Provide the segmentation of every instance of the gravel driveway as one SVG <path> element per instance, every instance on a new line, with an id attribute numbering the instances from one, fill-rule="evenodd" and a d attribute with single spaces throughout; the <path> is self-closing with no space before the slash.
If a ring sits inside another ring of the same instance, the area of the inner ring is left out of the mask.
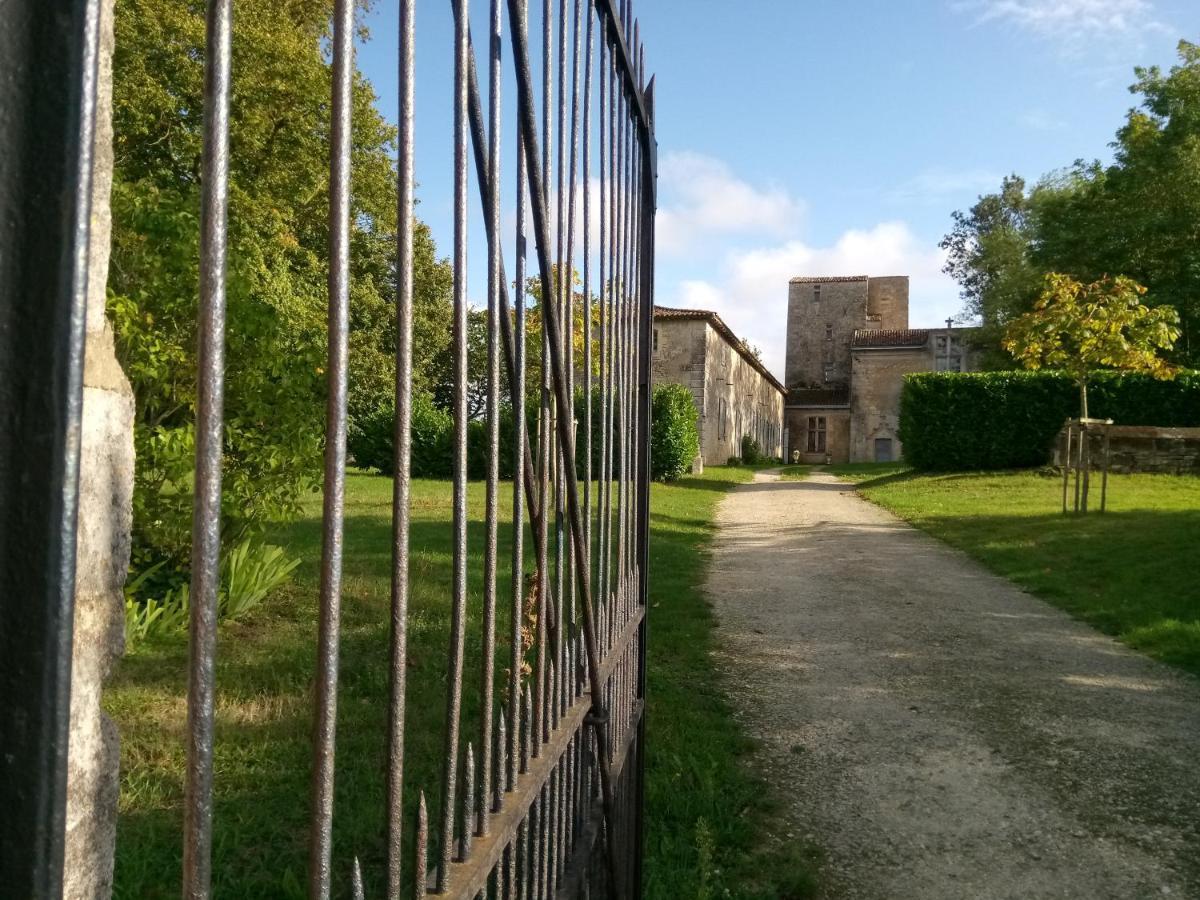
<path id="1" fill-rule="evenodd" d="M 831 898 L 1132 900 L 1163 897 L 1200 898 L 1200 682 L 1140 656 L 1023 591 L 859 497 L 827 474 L 792 483 L 761 474 L 723 499 L 707 590 L 718 614 L 723 661 L 739 717 L 761 744 L 758 761 L 787 808 L 791 832 L 824 850 L 823 895 Z"/>

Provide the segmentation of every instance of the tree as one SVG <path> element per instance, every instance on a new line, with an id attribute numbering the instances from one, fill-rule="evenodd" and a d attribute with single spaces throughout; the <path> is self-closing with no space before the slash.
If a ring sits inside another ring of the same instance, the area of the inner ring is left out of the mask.
<path id="1" fill-rule="evenodd" d="M 1080 417 L 1088 418 L 1088 383 L 1094 370 L 1102 368 L 1145 373 L 1160 379 L 1171 379 L 1178 369 L 1159 356 L 1160 352 L 1170 351 L 1179 335 L 1177 312 L 1170 306 L 1149 307 L 1140 302 L 1147 289 L 1126 277 L 1104 278 L 1085 285 L 1065 275 L 1053 273 L 1045 279 L 1045 287 L 1034 308 L 1011 323 L 1005 332 L 1004 347 L 1027 368 L 1033 370 L 1045 368 L 1062 370 L 1074 380 L 1080 390 Z"/>
<path id="2" fill-rule="evenodd" d="M 279 3 L 269 0 L 239 0 L 233 45 L 227 307 L 223 530 L 227 542 L 273 519 L 297 514 L 302 493 L 318 484 L 324 422 L 330 64 L 326 55 L 332 0 Z M 113 250 L 109 279 L 109 306 L 120 356 L 136 398 L 134 529 L 134 566 L 141 568 L 164 559 L 177 574 L 188 562 L 195 404 L 198 225 L 203 102 L 204 5 L 180 0 L 118 0 L 115 18 Z M 360 408 L 393 383 L 395 202 L 394 131 L 378 114 L 370 84 L 356 74 L 353 93 L 352 270 L 352 404 Z M 417 236 L 417 372 L 446 342 L 436 333 L 449 324 L 447 265 L 438 262 L 426 229 Z"/>
<path id="3" fill-rule="evenodd" d="M 967 312 L 982 319 L 984 343 L 998 349 L 1006 323 L 1033 308 L 1044 276 L 1059 271 L 1087 284 L 1117 271 L 1147 286 L 1152 303 L 1172 306 L 1179 312 L 1181 339 L 1171 353 L 1174 363 L 1200 365 L 1200 46 L 1181 40 L 1178 51 L 1180 63 L 1165 74 L 1158 67 L 1138 68 L 1131 92 L 1143 98 L 1116 134 L 1113 164 L 1077 161 L 1070 167 L 1042 178 L 1030 191 L 1016 175 L 1005 179 L 998 193 L 985 195 L 967 213 L 955 212 L 953 228 L 940 244 L 948 253 L 945 271 L 959 282 Z"/>

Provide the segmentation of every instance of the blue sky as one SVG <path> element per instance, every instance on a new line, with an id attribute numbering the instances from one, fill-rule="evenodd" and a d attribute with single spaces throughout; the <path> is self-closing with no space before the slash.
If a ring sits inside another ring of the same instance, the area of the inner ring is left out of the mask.
<path id="1" fill-rule="evenodd" d="M 716 309 L 737 332 L 763 349 L 767 365 L 781 374 L 788 277 L 793 275 L 910 274 L 912 326 L 935 325 L 960 309 L 956 286 L 942 274 L 938 241 L 950 224 L 950 211 L 965 207 L 1013 170 L 1031 180 L 1080 158 L 1109 158 L 1109 143 L 1135 98 L 1127 92 L 1135 65 L 1171 65 L 1178 39 L 1200 40 L 1200 5 L 1191 0 L 639 0 L 637 6 L 649 69 L 656 75 L 657 134 L 660 154 L 657 303 Z M 425 2 L 418 8 L 417 159 L 419 214 L 432 226 L 441 253 L 449 255 L 451 230 L 451 33 L 449 3 Z M 359 48 L 359 65 L 376 87 L 384 115 L 396 119 L 395 3 L 382 0 L 367 21 L 373 39 Z M 485 285 L 478 199 L 471 193 L 470 295 L 482 300 Z M 514 120 L 511 60 L 505 59 L 504 161 L 511 173 Z M 478 44 L 487 30 L 487 3 L 473 0 L 471 17 Z M 507 174 L 505 207 L 512 222 L 512 175 Z"/>

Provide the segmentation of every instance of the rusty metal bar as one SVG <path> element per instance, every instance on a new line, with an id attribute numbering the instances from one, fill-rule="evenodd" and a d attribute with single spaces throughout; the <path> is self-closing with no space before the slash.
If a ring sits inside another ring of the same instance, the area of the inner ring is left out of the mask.
<path id="1" fill-rule="evenodd" d="M 487 835 L 489 826 L 492 767 L 492 741 L 497 583 L 499 463 L 500 447 L 500 364 L 499 341 L 501 258 L 500 231 L 500 126 L 502 18 L 500 0 L 490 0 L 489 125 L 489 175 L 491 195 L 491 219 L 488 225 L 488 307 L 487 314 L 488 394 L 487 399 L 488 465 L 486 481 L 485 553 L 480 742 L 481 762 L 479 798 L 477 802 L 476 826 L 480 835 Z"/>
<path id="2" fill-rule="evenodd" d="M 581 596 L 584 608 L 583 620 L 589 666 L 593 683 L 593 703 L 601 697 L 601 686 L 598 680 L 598 647 L 591 621 L 591 601 L 574 464 L 566 467 L 566 490 L 573 548 L 581 579 Z M 543 303 L 543 326 L 549 348 L 558 418 L 557 423 L 558 439 L 563 446 L 565 459 L 574 460 L 574 439 L 571 424 L 571 399 L 566 392 L 567 381 L 559 343 L 561 331 L 557 313 L 552 303 Z M 544 183 L 537 159 L 531 153 L 527 158 L 537 250 L 544 298 L 551 295 L 553 281 L 549 253 L 549 234 Z M 519 89 L 519 116 L 527 145 L 537 146 L 536 122 L 533 113 L 533 95 L 528 50 L 524 36 L 518 32 L 514 37 L 514 61 Z M 611 828 L 614 823 L 614 802 L 607 762 L 602 753 L 600 768 L 607 822 Z M 605 745 L 606 724 L 602 708 L 597 710 L 593 720 L 601 744 Z M 609 841 L 609 865 L 614 874 L 617 869 L 614 845 Z M 520 0 L 508 0 L 511 18 L 518 19 Z"/>
<path id="3" fill-rule="evenodd" d="M 211 0 L 206 13 L 204 135 L 201 168 L 202 173 L 198 379 L 192 551 L 191 556 L 187 754 L 183 859 L 183 895 L 190 900 L 200 900 L 210 895 L 211 873 L 215 654 L 220 545 L 221 462 L 223 429 L 226 235 L 228 196 L 230 72 L 232 28 L 232 0 Z"/>
<path id="4" fill-rule="evenodd" d="M 394 438 L 393 515 L 390 644 L 390 684 L 388 741 L 387 822 L 387 896 L 399 897 L 402 889 L 404 748 L 405 740 L 407 641 L 411 475 L 411 450 L 414 212 L 415 0 L 400 0 L 399 20 L 399 107 L 397 223 L 397 284 L 396 415 Z"/>
<path id="5" fill-rule="evenodd" d="M 567 752 L 570 742 L 581 729 L 594 707 L 592 694 L 584 691 L 568 709 L 553 737 L 543 748 L 542 755 L 531 762 L 528 771 L 521 775 L 518 789 L 494 818 L 491 834 L 474 839 L 470 858 L 453 863 L 448 870 L 448 876 L 438 891 L 452 897 L 471 897 L 482 888 L 519 823 L 527 820 L 530 810 L 537 805 L 538 789 L 548 784 Z M 632 641 L 636 640 L 644 613 L 638 612 L 622 632 L 613 651 L 599 668 L 599 680 L 603 685 L 610 682 Z"/>
<path id="6" fill-rule="evenodd" d="M 336 0 L 334 11 L 331 148 L 329 201 L 328 352 L 328 376 L 323 507 L 323 532 L 315 706 L 313 729 L 312 815 L 310 835 L 308 893 L 311 900 L 325 900 L 330 894 L 340 615 L 345 485 L 348 376 L 350 201 L 354 16 L 355 0 Z"/>
<path id="7" fill-rule="evenodd" d="M 652 375 L 655 240 L 654 225 L 657 202 L 657 146 L 653 139 L 654 83 L 652 78 L 645 93 L 651 138 L 644 148 L 642 183 L 640 268 L 639 276 L 642 305 L 639 342 L 639 354 L 643 368 L 640 379 L 638 412 L 639 424 L 638 496 L 639 508 L 637 538 L 638 588 L 638 609 L 644 613 L 648 609 L 651 463 L 649 441 L 653 392 Z M 645 786 L 645 768 L 643 754 L 645 746 L 645 716 L 639 716 L 636 730 L 635 809 L 644 810 Z M 639 628 L 637 674 L 637 694 L 639 703 L 645 704 L 647 691 L 648 621 L 643 614 Z M 644 816 L 637 815 L 634 824 L 634 884 L 643 884 L 643 863 L 645 847 Z"/>
<path id="8" fill-rule="evenodd" d="M 0 136 L 0 373 L 0 418 L 6 436 L 0 447 L 0 700 L 5 716 L 0 743 L 0 861 L 5 891 L 16 897 L 57 897 L 62 890 L 72 650 L 85 319 L 89 274 L 89 243 L 100 8 L 97 0 L 61 0 L 50 13 L 44 0 L 14 0 L 5 3 L 0 38 L 0 81 L 4 86 L 4 116 Z"/>
<path id="9" fill-rule="evenodd" d="M 458 774 L 458 750 L 461 712 L 467 590 L 467 440 L 468 418 L 467 402 L 468 358 L 467 314 L 467 163 L 468 49 L 467 30 L 468 0 L 455 0 L 454 33 L 454 163 L 453 342 L 454 369 L 453 516 L 453 573 L 452 616 L 447 676 L 447 701 L 442 784 L 442 802 L 437 889 L 443 891 L 452 854 Z"/>

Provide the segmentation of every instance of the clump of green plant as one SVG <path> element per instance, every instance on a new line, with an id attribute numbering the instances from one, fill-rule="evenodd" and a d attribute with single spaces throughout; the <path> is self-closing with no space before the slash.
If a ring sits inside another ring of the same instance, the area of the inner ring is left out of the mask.
<path id="1" fill-rule="evenodd" d="M 690 470 L 692 462 L 699 452 L 698 413 L 692 394 L 686 387 L 676 384 L 665 384 L 655 388 L 652 399 L 651 436 L 651 477 L 662 482 L 672 482 Z"/>
<path id="2" fill-rule="evenodd" d="M 273 591 L 287 582 L 301 560 L 287 557 L 283 548 L 246 538 L 225 555 L 221 563 L 218 599 L 218 620 L 236 620 L 258 606 Z M 125 631 L 127 643 L 134 646 L 150 637 L 180 632 L 188 625 L 190 605 L 190 587 L 187 581 L 179 582 L 158 596 L 147 596 L 156 576 L 166 562 L 147 568 L 125 586 Z"/>
<path id="3" fill-rule="evenodd" d="M 768 458 L 763 455 L 759 442 L 749 435 L 744 435 L 741 442 L 741 458 L 745 465 L 758 465 L 768 461 Z"/>

